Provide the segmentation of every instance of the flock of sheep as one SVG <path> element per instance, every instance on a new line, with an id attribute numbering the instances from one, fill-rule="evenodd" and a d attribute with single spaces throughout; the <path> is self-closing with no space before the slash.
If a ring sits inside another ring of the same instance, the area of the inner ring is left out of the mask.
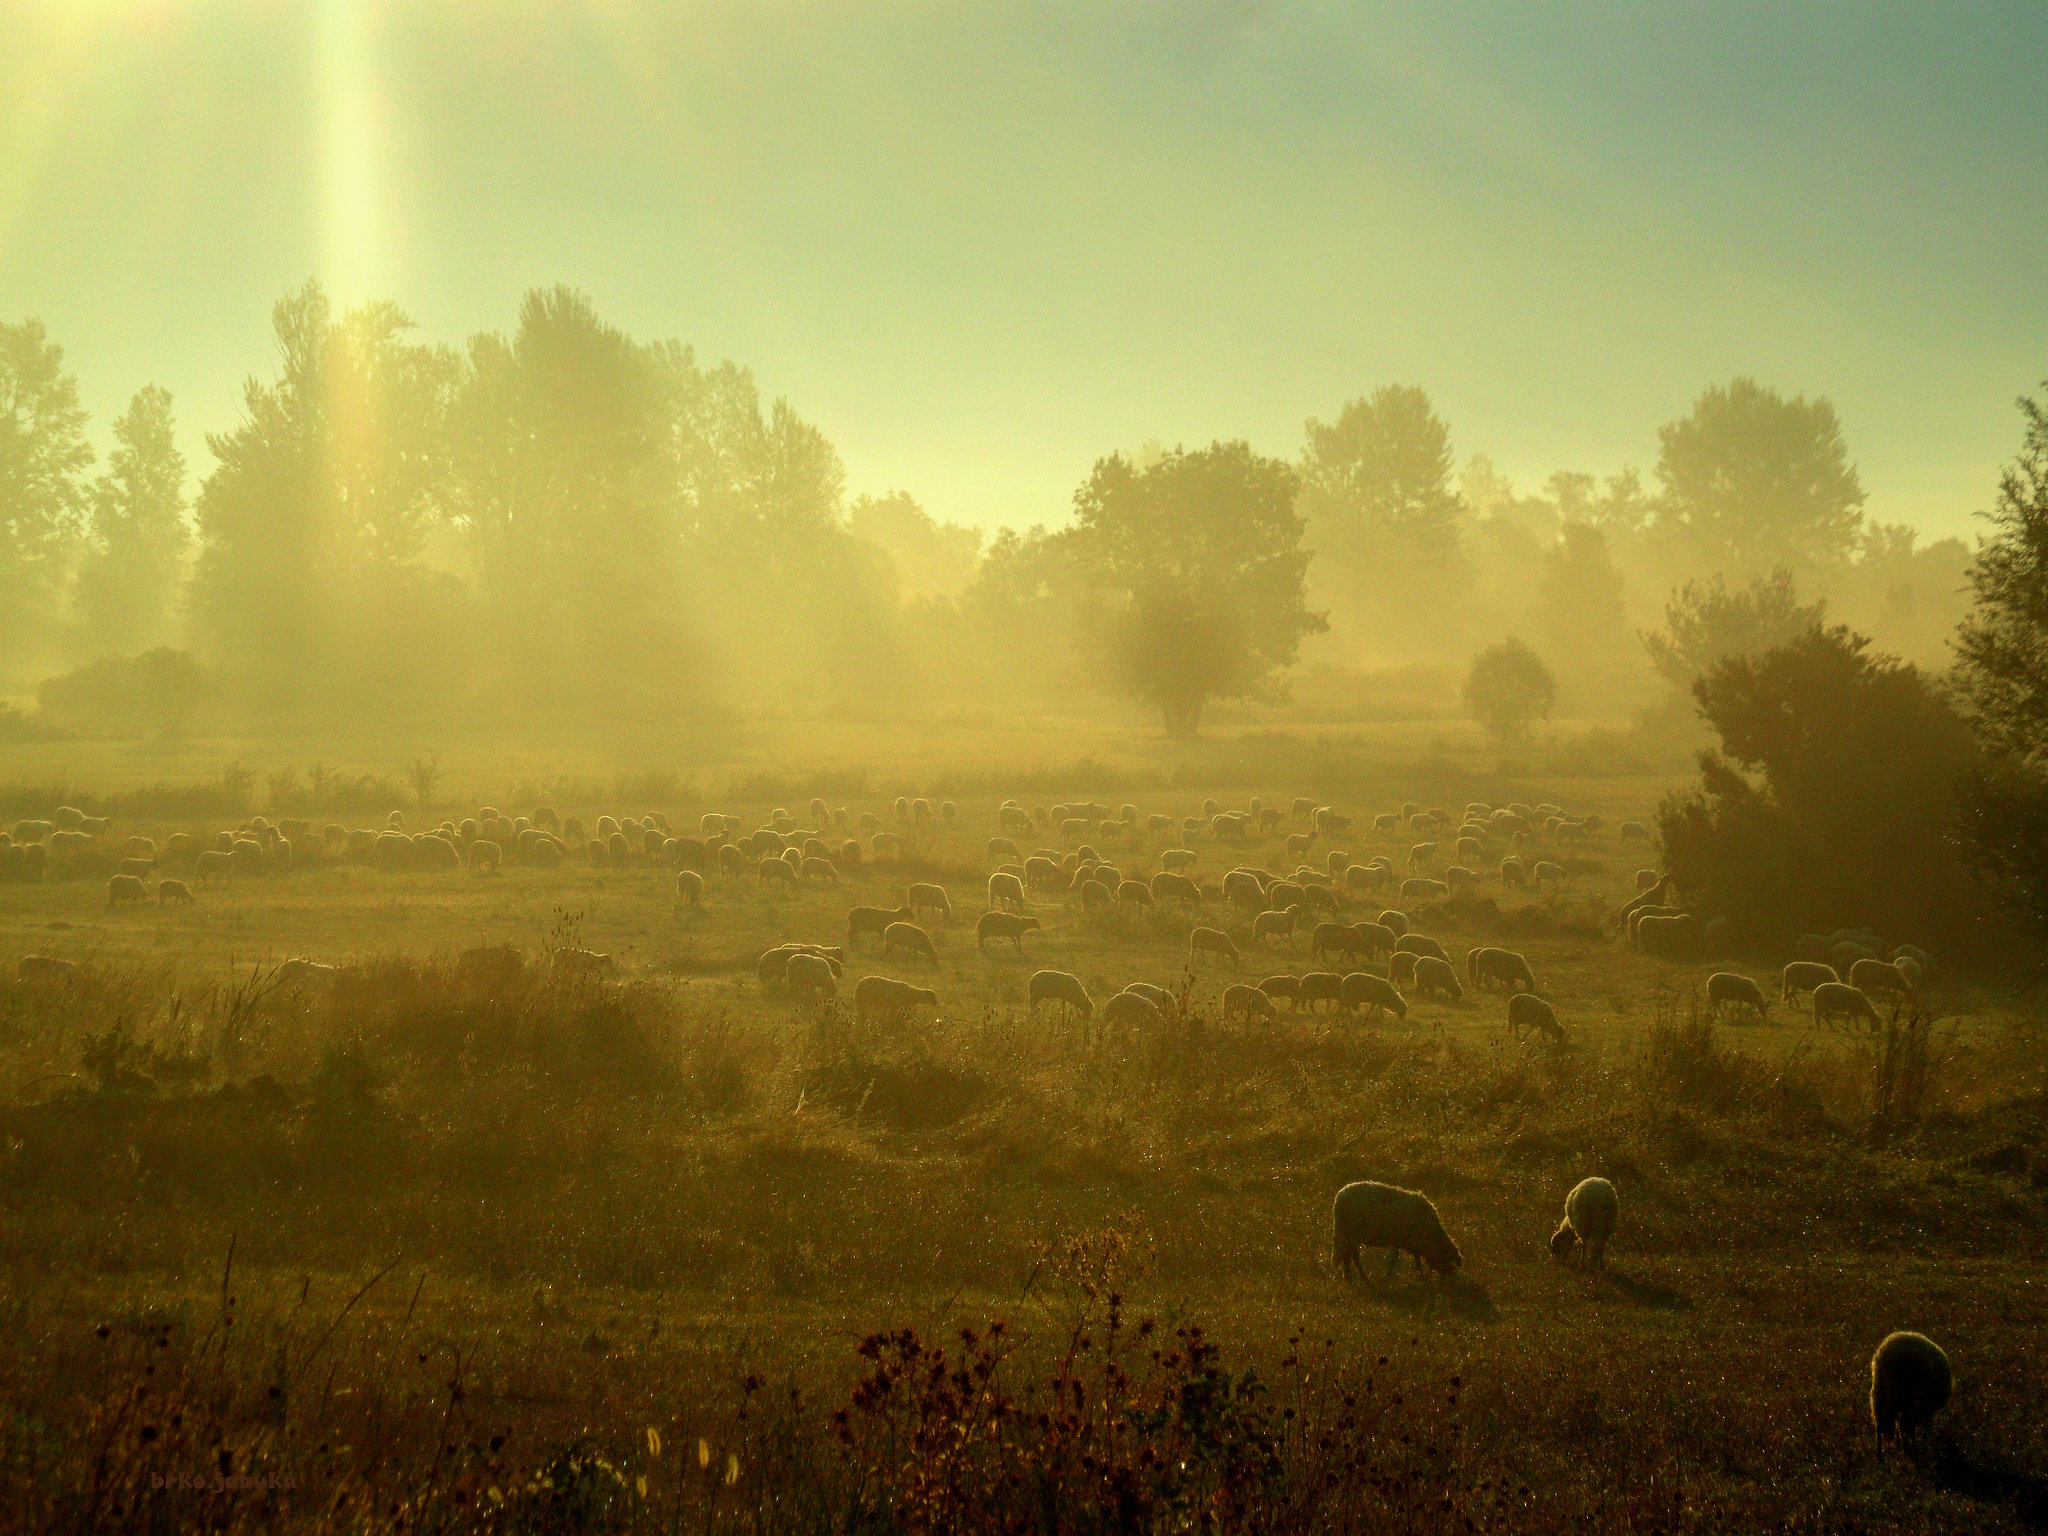
<path id="1" fill-rule="evenodd" d="M 1600 832 L 1600 817 L 1570 817 L 1558 805 L 1467 805 L 1461 816 L 1411 803 L 1359 827 L 1332 807 L 1299 798 L 1286 810 L 1254 799 L 1240 812 L 1206 801 L 1202 816 L 1178 818 L 1092 803 L 999 809 L 976 945 L 1023 947 L 1042 926 L 1032 899 L 1059 898 L 1083 914 L 1192 913 L 1186 967 L 1267 954 L 1277 941 L 1294 953 L 1305 935 L 1311 964 L 1342 960 L 1348 968 L 1287 971 L 1224 987 L 1223 1017 L 1276 1022 L 1280 1009 L 1406 1019 L 1409 996 L 1459 1001 L 1467 989 L 1503 991 L 1509 1033 L 1564 1045 L 1567 1032 L 1523 955 L 1491 945 L 1467 949 L 1460 971 L 1439 939 L 1415 931 L 1406 908 L 1480 886 L 1487 865 L 1502 890 L 1556 888 L 1572 879 L 1565 847 Z M 485 806 L 473 816 L 411 833 L 396 810 L 376 830 L 258 817 L 215 835 L 128 836 L 113 852 L 107 822 L 68 808 L 0 833 L 0 879 L 35 879 L 108 862 L 108 904 L 195 901 L 193 888 L 340 858 L 395 869 L 465 869 L 478 876 L 516 865 L 673 868 L 676 900 L 697 905 L 714 875 L 786 886 L 833 884 L 865 862 L 902 855 L 921 834 L 958 825 L 956 805 L 905 798 L 894 803 L 896 825 L 812 800 L 808 828 L 780 808 L 750 832 L 738 818 L 706 812 L 693 833 L 678 835 L 664 815 L 598 817 L 590 828 L 545 806 L 515 818 Z M 1801 937 L 1778 982 L 1782 1003 L 1810 993 L 1815 1019 L 1878 1022 L 1875 996 L 1913 1004 L 1931 965 L 1925 951 L 1857 929 Z M 852 906 L 843 944 L 783 943 L 759 956 L 757 978 L 799 1004 L 837 996 L 848 956 L 870 941 L 882 956 L 939 963 L 927 920 L 951 921 L 955 903 L 940 884 L 910 883 L 898 907 Z M 1386 1248 L 1390 1274 L 1404 1251 L 1442 1275 L 1458 1269 L 1463 1257 L 1424 1194 L 1365 1181 L 1340 1190 L 1333 1205 L 1334 1257 L 1341 1274 L 1361 1275 L 1360 1249 Z M 1919 1430 L 1948 1399 L 1951 1373 L 1944 1353 L 1922 1334 L 1893 1333 L 1872 1358 L 1871 1415 L 1881 1438 Z M 1030 1011 L 1053 1005 L 1087 1029 L 1140 1030 L 1179 1016 L 1188 996 L 1139 980 L 1098 1003 L 1076 975 L 1042 968 L 1027 983 Z M 1644 952 L 1674 958 L 1714 952 L 1726 928 L 1673 903 L 1670 876 L 1643 869 L 1617 922 Z M 1549 1248 L 1558 1260 L 1600 1267 L 1620 1213 L 1614 1185 L 1595 1176 L 1572 1188 Z M 1285 828 L 1291 872 L 1237 863 L 1209 885 L 1196 876 L 1198 838 L 1229 848 Z M 939 1007 L 937 990 L 870 973 L 852 986 L 860 1022 Z M 1707 1005 L 1769 1014 L 1765 989 L 1750 976 L 1717 971 L 1708 980 Z M 1096 849 L 1158 835 L 1157 872 L 1141 880 Z M 1409 843 L 1399 864 L 1390 852 L 1359 859 L 1334 845 L 1307 863 L 1314 845 L 1369 831 L 1377 840 Z M 554 957 L 562 968 L 609 970 L 610 956 L 569 948 Z M 20 964 L 23 979 L 70 971 L 62 959 L 29 955 Z M 1622 823 L 1622 844 L 1654 842 L 1644 823 Z M 1398 903 L 1367 919 L 1353 910 L 1390 892 Z M 1023 850 L 1016 838 L 1056 835 L 1063 846 Z M 332 968 L 298 959 L 286 964 L 308 974 Z M 1547 842 L 1557 858 L 1533 856 Z"/>

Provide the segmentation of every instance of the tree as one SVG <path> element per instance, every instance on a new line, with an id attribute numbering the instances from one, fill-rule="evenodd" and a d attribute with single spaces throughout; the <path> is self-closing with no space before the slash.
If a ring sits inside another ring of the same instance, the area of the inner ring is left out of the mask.
<path id="1" fill-rule="evenodd" d="M 162 638 L 168 631 L 191 537 L 185 518 L 185 459 L 176 447 L 171 394 L 156 386 L 148 386 L 136 394 L 113 428 L 116 445 L 109 457 L 108 470 L 94 485 L 86 550 L 77 576 L 77 601 L 90 645 L 100 653 L 122 653 Z"/>
<path id="2" fill-rule="evenodd" d="M 1620 686 L 1634 647 L 1626 619 L 1625 583 L 1612 558 L 1607 538 L 1600 530 L 1584 523 L 1568 522 L 1561 527 L 1558 541 L 1544 556 L 1537 588 L 1537 617 L 1552 656 L 1571 659 L 1567 677 L 1580 697 L 1610 695 Z"/>
<path id="3" fill-rule="evenodd" d="M 1987 761 L 1963 783 L 1962 836 L 1977 866 L 1991 879 L 2007 906 L 2040 935 L 2048 936 L 2048 409 L 2025 397 L 2018 402 L 2025 422 L 2021 453 L 2002 473 L 1994 510 L 1987 515 L 1996 532 L 1980 548 L 1970 578 L 1977 608 L 1958 630 L 1955 683 Z"/>
<path id="4" fill-rule="evenodd" d="M 1076 523 L 1066 538 L 1104 607 L 1088 633 L 1097 668 L 1111 685 L 1159 707 L 1171 735 L 1192 737 L 1209 700 L 1271 695 L 1280 671 L 1294 662 L 1302 636 L 1325 628 L 1324 616 L 1308 611 L 1304 579 L 1310 555 L 1300 547 L 1304 524 L 1295 511 L 1297 478 L 1282 461 L 1259 457 L 1242 441 L 1167 453 L 1142 470 L 1121 454 L 1102 459 L 1075 496 Z"/>
<path id="5" fill-rule="evenodd" d="M 1300 467 L 1300 507 L 1316 552 L 1319 595 L 1327 596 L 1347 624 L 1361 627 L 1428 602 L 1457 567 L 1463 506 L 1452 484 L 1452 457 L 1448 429 L 1421 388 L 1390 384 L 1346 404 L 1333 424 L 1309 419 Z"/>
<path id="6" fill-rule="evenodd" d="M 881 497 L 861 496 L 848 509 L 848 532 L 884 550 L 893 562 L 906 597 L 954 596 L 973 579 L 984 540 L 980 529 L 936 522 L 909 494 L 899 491 Z"/>
<path id="7" fill-rule="evenodd" d="M 1824 600 L 1800 604 L 1791 572 L 1781 567 L 1731 593 L 1723 576 L 1687 581 L 1666 604 L 1666 631 L 1642 633 L 1641 639 L 1658 673 L 1679 692 L 1689 695 L 1697 680 L 1725 659 L 1762 654 L 1823 626 L 1826 609 Z"/>
<path id="8" fill-rule="evenodd" d="M 1780 567 L 1836 567 L 1850 558 L 1861 523 L 1865 495 L 1855 467 L 1848 462 L 1836 411 L 1826 399 L 1786 398 L 1746 377 L 1704 391 L 1687 417 L 1660 428 L 1658 527 L 1681 557 L 1713 571 L 1744 575 Z"/>
<path id="9" fill-rule="evenodd" d="M 1549 670 L 1531 648 L 1518 638 L 1510 637 L 1475 656 L 1462 691 L 1466 710 L 1503 745 L 1522 740 L 1533 721 L 1548 719 L 1555 703 L 1556 683 Z"/>
<path id="10" fill-rule="evenodd" d="M 112 734 L 132 734 L 138 727 L 148 725 L 165 740 L 179 735 L 187 717 L 202 704 L 210 688 L 210 677 L 189 652 L 160 647 L 136 657 L 105 656 L 66 674 L 44 680 L 37 688 L 38 708 L 47 716 L 68 726 Z"/>
<path id="11" fill-rule="evenodd" d="M 87 414 L 79 402 L 77 380 L 62 369 L 63 350 L 48 340 L 41 322 L 31 319 L 18 324 L 0 324 L 0 647 L 15 655 L 36 624 L 50 619 L 79 529 L 86 493 L 80 477 L 94 457 L 83 435 Z"/>
<path id="12" fill-rule="evenodd" d="M 1869 654 L 1867 639 L 1841 627 L 1808 630 L 1762 655 L 1734 655 L 1715 664 L 1692 689 L 1704 715 L 1721 739 L 1720 750 L 1701 753 L 1701 783 L 1666 800 L 1659 813 L 1669 870 L 1695 911 L 1727 917 L 1737 938 L 1780 943 L 1800 934 L 1856 926 L 1952 952 L 1988 953 L 2001 942 L 1999 929 L 1950 835 L 1957 816 L 1956 784 L 1977 760 L 1968 727 L 1944 696 L 1908 663 Z"/>

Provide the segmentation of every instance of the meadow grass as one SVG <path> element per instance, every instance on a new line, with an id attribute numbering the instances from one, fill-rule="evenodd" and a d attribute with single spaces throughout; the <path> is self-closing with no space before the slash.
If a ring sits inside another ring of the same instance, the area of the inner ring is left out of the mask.
<path id="1" fill-rule="evenodd" d="M 1927 1092 L 1882 1144 L 1870 1134 L 1877 1047 L 1778 1006 L 1764 1022 L 1700 1016 L 1707 967 L 1649 960 L 1610 933 L 1640 862 L 1613 830 L 1655 803 L 1653 780 L 1519 781 L 1507 792 L 1606 817 L 1554 894 L 1500 891 L 1414 915 L 1454 953 L 1486 941 L 1522 950 L 1570 1033 L 1563 1050 L 1509 1040 L 1498 995 L 1413 1005 L 1401 1024 L 1305 1015 L 1253 1026 L 1220 1019 L 1222 986 L 1308 965 L 1306 947 L 1185 971 L 1188 915 L 1102 919 L 1044 897 L 1026 955 L 979 952 L 972 937 L 998 790 L 958 791 L 958 828 L 920 838 L 910 858 L 791 893 L 716 876 L 693 908 L 658 868 L 385 873 L 343 860 L 202 892 L 195 907 L 110 912 L 97 873 L 0 887 L 0 1244 L 6 1256 L 4 1509 L 17 1528 L 977 1529 L 995 1527 L 1475 1530 L 2022 1529 L 2048 1521 L 2041 1338 L 2043 1063 L 2037 1011 L 2005 983 L 1936 972 Z M 848 905 L 895 902 L 908 878 L 940 879 L 961 909 L 931 964 L 849 954 L 846 968 L 936 987 L 938 1019 L 859 1025 L 842 1004 L 795 1005 L 754 979 L 754 957 L 785 938 L 843 944 Z M 1429 1192 L 1466 1256 L 1457 1276 L 1340 1282 L 1330 1261 L 1329 1197 L 1352 1178 L 1384 1178 Z M 1863 1407 L 1869 1351 L 1893 1327 L 1929 1331 L 1956 1359 L 1957 1398 L 1926 1444 L 1879 1455 Z M 1186 1013 L 1156 1032 L 1106 1037 L 1024 1010 L 1025 980 L 1040 965 L 1073 971 L 1098 998 L 1135 979 L 1187 990 Z M 1599 1171 L 1622 1189 L 1623 1221 L 1604 1275 L 1556 1266 L 1543 1246 L 1571 1182 Z M 1487 775 L 1389 770 L 1316 795 L 1364 817 L 1408 799 L 1460 807 Z M 800 772 L 751 797 L 557 802 L 562 812 L 806 813 Z M 1276 838 L 1226 848 L 1201 838 L 1199 873 L 1287 858 Z M 1180 817 L 1202 802 L 1167 775 L 1117 797 Z M 935 784 L 847 773 L 855 813 Z M 17 982 L 13 958 L 36 951 L 82 962 L 68 983 Z M 612 977 L 569 976 L 546 963 L 562 945 L 614 954 Z M 280 985 L 274 965 L 290 954 L 346 965 L 333 981 Z M 1102 850 L 1133 873 L 1157 868 L 1158 835 Z M 1296 789 L 1279 776 L 1214 792 L 1287 805 Z M 1338 843 L 1359 855 L 1407 849 L 1356 831 Z M 1767 978 L 1765 954 L 1721 963 Z"/>

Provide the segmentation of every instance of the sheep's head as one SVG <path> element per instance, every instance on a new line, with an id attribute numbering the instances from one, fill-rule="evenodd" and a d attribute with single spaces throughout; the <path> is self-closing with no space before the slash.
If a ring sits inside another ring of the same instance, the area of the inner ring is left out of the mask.
<path id="1" fill-rule="evenodd" d="M 1040 920 L 1031 916 L 1023 916 L 1018 919 L 1021 929 L 1028 931 L 1037 930 L 1041 928 Z"/>
<path id="2" fill-rule="evenodd" d="M 1430 1251 L 1423 1255 L 1426 1263 L 1439 1274 L 1450 1274 L 1462 1266 L 1462 1254 L 1456 1243 L 1439 1225 L 1439 1229 L 1432 1237 Z"/>
<path id="3" fill-rule="evenodd" d="M 1553 1258 L 1561 1261 L 1569 1258 L 1578 1242 L 1577 1234 L 1568 1220 L 1561 1222 L 1549 1241 L 1549 1247 Z"/>

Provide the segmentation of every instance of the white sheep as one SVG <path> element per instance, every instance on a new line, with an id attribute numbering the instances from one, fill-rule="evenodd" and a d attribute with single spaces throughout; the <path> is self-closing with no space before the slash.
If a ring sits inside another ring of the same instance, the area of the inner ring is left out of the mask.
<path id="1" fill-rule="evenodd" d="M 786 994 L 795 1000 L 806 1001 L 835 997 L 838 984 L 834 971 L 826 958 L 815 954 L 799 953 L 789 957 L 784 970 L 784 985 Z"/>
<path id="2" fill-rule="evenodd" d="M 1618 1197 L 1613 1185 L 1606 1178 L 1590 1177 L 1579 1182 L 1568 1195 L 1563 1219 L 1550 1240 L 1550 1250 L 1554 1258 L 1568 1262 L 1576 1258 L 1589 1267 L 1604 1267 L 1604 1251 L 1618 1221 Z"/>
<path id="3" fill-rule="evenodd" d="M 1725 1005 L 1739 1005 L 1751 1008 L 1761 1020 L 1768 1017 L 1768 1002 L 1760 985 L 1754 979 L 1736 973 L 1716 972 L 1708 979 L 1707 998 L 1709 1010 L 1718 1015 Z"/>
<path id="4" fill-rule="evenodd" d="M 677 899 L 692 906 L 699 904 L 704 887 L 703 877 L 692 869 L 684 869 L 677 872 L 675 884 Z"/>
<path id="5" fill-rule="evenodd" d="M 899 1015 L 908 1008 L 919 1006 L 935 1008 L 938 1002 L 937 992 L 887 977 L 871 975 L 860 978 L 854 989 L 857 1021 L 864 1023 L 878 1015 Z"/>
<path id="6" fill-rule="evenodd" d="M 1368 972 L 1354 972 L 1344 976 L 1340 983 L 1339 1008 L 1347 1012 L 1363 1007 L 1367 1021 L 1381 1011 L 1390 1012 L 1398 1019 L 1406 1020 L 1407 1002 L 1390 981 Z"/>
<path id="7" fill-rule="evenodd" d="M 1452 1002 L 1462 999 L 1462 987 L 1448 961 L 1431 955 L 1423 955 L 1416 958 L 1414 976 L 1417 994 L 1424 997 L 1441 997 Z"/>
<path id="8" fill-rule="evenodd" d="M 1816 961 L 1799 960 L 1787 964 L 1782 971 L 1781 1001 L 1790 1005 L 1800 991 L 1812 991 L 1824 984 L 1839 983 L 1841 978 L 1832 966 Z"/>
<path id="9" fill-rule="evenodd" d="M 1880 1023 L 1875 1008 L 1866 994 L 1853 986 L 1839 982 L 1821 983 L 1813 991 L 1813 1007 L 1816 1024 L 1835 1019 L 1866 1021 L 1873 1029 Z"/>
<path id="10" fill-rule="evenodd" d="M 1517 992 L 1508 1000 L 1507 1021 L 1511 1036 L 1518 1041 L 1530 1033 L 1539 1033 L 1562 1047 L 1567 1038 L 1551 1003 L 1531 992 Z"/>
<path id="11" fill-rule="evenodd" d="M 1057 1002 L 1070 1014 L 1077 1013 L 1084 1019 L 1092 1018 L 1094 1011 L 1093 1001 L 1079 980 L 1070 974 L 1053 970 L 1040 970 L 1031 977 L 1028 989 L 1029 1008 L 1034 1015 L 1042 1003 Z"/>
<path id="12" fill-rule="evenodd" d="M 1388 1249 L 1387 1275 L 1392 1276 L 1402 1251 L 1413 1255 L 1418 1271 L 1425 1263 L 1442 1275 L 1459 1269 L 1463 1256 L 1446 1231 L 1433 1204 L 1421 1193 L 1377 1182 L 1360 1181 L 1343 1187 L 1333 1201 L 1334 1258 L 1341 1275 L 1363 1277 L 1358 1251 L 1362 1248 Z"/>

